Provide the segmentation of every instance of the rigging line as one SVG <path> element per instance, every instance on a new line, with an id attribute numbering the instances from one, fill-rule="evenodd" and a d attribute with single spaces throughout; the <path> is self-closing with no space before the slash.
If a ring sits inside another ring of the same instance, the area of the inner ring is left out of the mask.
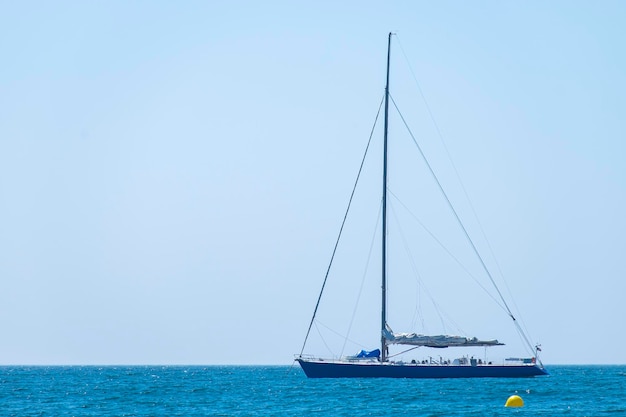
<path id="1" fill-rule="evenodd" d="M 414 72 L 407 55 L 406 54 L 398 36 L 398 43 L 405 59 L 408 67 L 422 99 L 442 145 L 455 173 L 457 179 L 467 200 L 484 238 L 495 261 L 501 276 L 503 277 L 502 271 L 499 265 L 489 242 L 484 231 L 484 229 L 480 221 L 467 191 L 456 166 L 454 163 L 446 143 L 436 120 L 426 99 L 420 84 Z"/>
<path id="2" fill-rule="evenodd" d="M 376 222 L 373 233 L 368 255 L 359 290 L 354 308 L 350 322 L 345 336 L 343 345 L 341 351 L 340 356 L 343 356 L 346 344 L 350 335 L 351 331 L 358 307 L 360 300 L 367 273 L 369 266 L 374 245 L 377 231 L 381 216 L 382 206 L 382 200 L 376 218 Z"/>
<path id="3" fill-rule="evenodd" d="M 408 352 L 418 348 L 419 346 L 415 346 L 413 347 L 389 356 L 389 358 L 395 357 Z"/>
<path id="4" fill-rule="evenodd" d="M 477 249 L 474 243 L 462 222 L 459 216 L 442 186 L 432 167 L 428 161 L 402 114 L 399 110 L 392 96 L 390 96 L 392 102 L 401 119 L 408 131 L 412 139 L 423 159 L 426 165 L 448 205 L 465 235 L 473 250 L 499 296 L 503 304 L 506 308 L 508 314 L 514 322 L 524 338 L 532 352 L 532 345 L 521 328 L 498 287 L 496 284 L 494 279 Z"/>
<path id="5" fill-rule="evenodd" d="M 489 252 L 495 263 L 499 274 L 513 303 L 517 314 L 526 332 L 529 333 L 528 329 L 520 313 L 520 310 L 516 303 L 504 274 L 496 256 L 492 246 L 488 238 L 470 197 L 460 175 L 460 174 L 452 158 L 449 150 L 434 116 L 419 82 L 401 42 L 400 37 L 396 34 L 397 41 L 404 58 L 426 108 L 427 111 L 450 163 L 455 173 L 457 181 L 460 185 L 465 197 L 468 202 L 473 215 L 479 227 L 481 234 L 487 245 Z"/>
<path id="6" fill-rule="evenodd" d="M 333 352 L 326 342 L 320 330 L 319 331 L 318 323 L 315 323 L 315 328 L 317 331 L 320 338 L 327 349 L 330 353 L 331 356 L 335 356 Z"/>
<path id="7" fill-rule="evenodd" d="M 409 208 L 390 190 L 387 190 L 409 214 L 439 245 L 474 281 L 499 307 L 503 309 L 503 311 L 507 312 L 506 308 L 502 305 L 494 295 L 490 292 L 485 287 L 463 264 L 433 233 L 429 230 Z"/>
<path id="8" fill-rule="evenodd" d="M 391 209 L 392 215 L 398 229 L 398 233 L 400 236 L 406 253 L 412 268 L 413 272 L 418 278 L 418 282 L 422 280 L 418 270 L 414 260 L 411 254 L 407 240 L 402 230 L 399 226 L 399 221 L 396 212 L 392 204 Z M 431 301 L 435 307 L 435 310 L 438 316 L 445 333 L 446 326 L 445 322 L 438 305 L 436 303 L 428 290 L 422 282 L 422 285 L 426 291 Z"/>
<path id="9" fill-rule="evenodd" d="M 409 250 L 404 234 L 402 232 L 402 228 L 399 228 L 399 232 L 404 242 L 406 251 L 409 258 L 412 270 L 417 283 L 415 296 L 416 304 L 409 329 L 413 329 L 417 328 L 416 322 L 419 320 L 421 325 L 420 328 L 426 331 L 425 318 L 422 309 L 422 292 L 426 292 L 430 296 L 427 289 L 424 284 L 420 273 L 414 258 Z M 391 205 L 393 215 L 398 223 L 395 207 Z M 386 190 L 391 193 L 390 189 Z M 432 297 L 430 302 L 433 302 Z"/>
<path id="10" fill-rule="evenodd" d="M 309 326 L 301 349 L 300 356 L 301 356 L 304 350 L 313 324 L 330 271 L 347 218 L 360 176 L 362 171 L 367 154 L 373 135 L 384 99 L 384 95 L 380 103 L 370 134 L 368 141 L 358 172 L 347 207 L 338 235 L 324 279 Z"/>
<path id="11" fill-rule="evenodd" d="M 318 325 L 320 325 L 332 333 L 342 338 L 346 337 L 346 336 L 335 330 L 331 328 L 325 324 L 319 321 L 316 321 L 315 324 L 316 328 L 320 334 L 321 337 L 321 333 L 319 330 Z M 355 341 L 348 338 L 348 341 L 364 349 L 368 347 L 366 346 L 365 346 L 360 343 Z"/>
<path id="12" fill-rule="evenodd" d="M 435 299 L 429 289 L 423 281 L 417 269 L 408 244 L 406 237 L 401 228 L 399 228 L 399 233 L 402 239 L 413 270 L 420 282 L 422 288 L 428 297 L 440 319 L 444 332 L 447 332 L 446 320 L 452 327 L 454 327 L 459 334 L 467 335 L 467 334 L 446 311 L 444 311 Z M 499 302 L 476 280 L 477 284 L 493 299 L 496 304 L 502 308 Z M 408 211 L 410 215 L 414 216 L 398 198 L 398 197 L 388 190 L 399 203 Z M 399 224 L 398 218 L 393 205 L 391 205 L 392 213 L 397 224 Z M 420 223 L 417 218 L 418 223 Z M 422 224 L 423 227 L 427 230 Z"/>
<path id="13" fill-rule="evenodd" d="M 534 352 L 533 346 L 528 337 L 521 327 L 517 320 L 513 319 L 519 335 L 523 338 L 521 339 L 526 342 L 528 350 L 528 352 L 534 355 L 535 351 Z"/>

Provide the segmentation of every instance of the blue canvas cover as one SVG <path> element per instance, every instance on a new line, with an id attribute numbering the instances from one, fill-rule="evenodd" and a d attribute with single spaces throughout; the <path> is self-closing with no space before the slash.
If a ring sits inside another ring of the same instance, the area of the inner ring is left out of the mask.
<path id="1" fill-rule="evenodd" d="M 356 356 L 356 358 L 378 358 L 380 355 L 380 349 L 376 349 L 371 351 L 361 350 Z"/>

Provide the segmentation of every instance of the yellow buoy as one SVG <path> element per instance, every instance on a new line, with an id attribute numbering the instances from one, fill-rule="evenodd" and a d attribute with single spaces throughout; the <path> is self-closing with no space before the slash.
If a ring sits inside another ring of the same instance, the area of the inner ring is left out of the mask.
<path id="1" fill-rule="evenodd" d="M 511 395 L 507 400 L 505 404 L 505 407 L 510 407 L 515 408 L 522 407 L 524 406 L 524 402 L 522 398 L 520 396 L 516 395 Z"/>

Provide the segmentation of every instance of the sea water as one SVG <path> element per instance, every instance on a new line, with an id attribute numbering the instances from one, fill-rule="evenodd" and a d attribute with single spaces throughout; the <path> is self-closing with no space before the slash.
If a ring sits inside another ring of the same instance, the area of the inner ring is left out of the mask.
<path id="1" fill-rule="evenodd" d="M 438 380 L 394 379 L 307 379 L 299 367 L 233 366 L 74 366 L 70 367 L 0 366 L 0 416 L 295 416 L 507 416 L 611 416 L 626 415 L 626 366 L 548 366 L 550 376 L 522 379 L 456 379 Z M 516 393 L 526 402 L 523 408 L 504 408 L 505 400 Z"/>

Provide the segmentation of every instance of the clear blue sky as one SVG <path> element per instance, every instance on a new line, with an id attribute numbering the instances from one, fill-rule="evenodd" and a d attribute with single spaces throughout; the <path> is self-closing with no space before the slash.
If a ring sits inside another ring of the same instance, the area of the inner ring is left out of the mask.
<path id="1" fill-rule="evenodd" d="M 533 339 L 542 344 L 545 363 L 626 363 L 624 326 L 626 283 L 626 80 L 626 5 L 619 1 L 586 2 L 568 1 L 244 2 L 165 1 L 37 2 L 2 1 L 0 17 L 0 301 L 0 364 L 289 363 L 300 349 L 364 146 L 384 87 L 384 64 L 387 32 L 396 31 Z M 509 332 L 488 324 L 489 312 L 475 307 L 483 304 L 458 294 L 446 314 L 487 327 L 478 336 L 512 342 Z M 418 137 L 428 151 L 439 141 L 410 76 L 392 94 L 414 96 L 402 103 L 403 113 L 421 112 Z M 319 318 L 339 316 L 339 307 L 324 303 Z M 377 323 L 371 323 L 366 345 L 377 344 Z M 398 65 L 407 66 L 398 48 L 394 50 Z M 359 260 L 356 269 L 359 281 L 365 261 Z"/>

